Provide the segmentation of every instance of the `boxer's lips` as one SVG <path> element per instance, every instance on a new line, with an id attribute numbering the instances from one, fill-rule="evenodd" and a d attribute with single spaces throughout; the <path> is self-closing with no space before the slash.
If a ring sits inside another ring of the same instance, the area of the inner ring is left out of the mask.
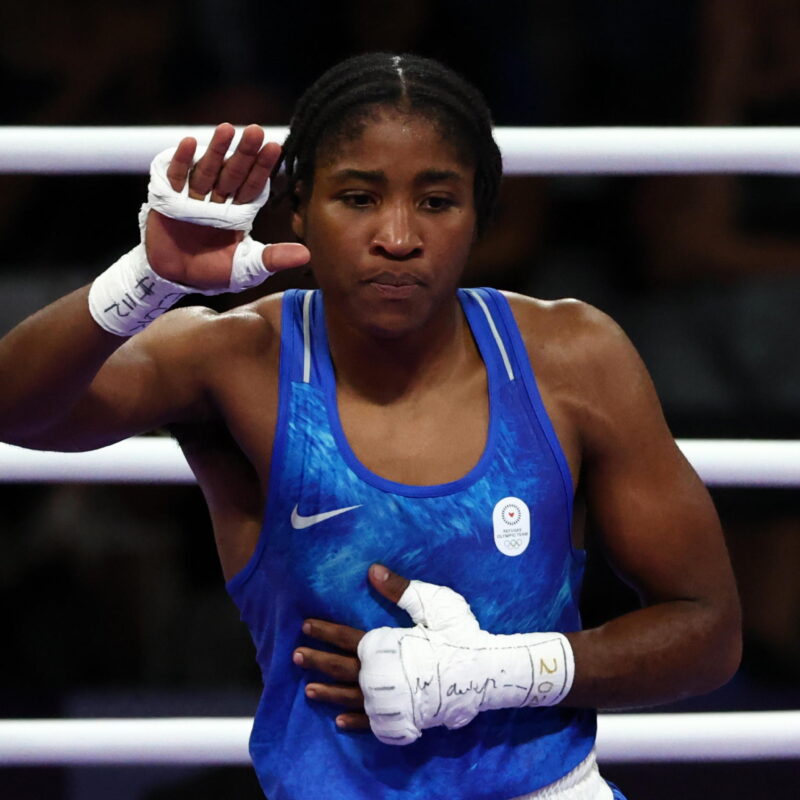
<path id="1" fill-rule="evenodd" d="M 417 276 L 410 273 L 400 273 L 382 272 L 367 278 L 364 282 L 380 296 L 387 299 L 408 299 L 424 286 L 423 281 Z"/>

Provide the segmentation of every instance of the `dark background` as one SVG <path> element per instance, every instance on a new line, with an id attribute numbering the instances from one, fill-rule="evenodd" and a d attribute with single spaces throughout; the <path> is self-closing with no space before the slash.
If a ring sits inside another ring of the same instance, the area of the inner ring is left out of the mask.
<path id="1" fill-rule="evenodd" d="M 654 0 L 503 2 L 434 0 L 314 2 L 141 0 L 135 4 L 33 1 L 0 6 L 0 125 L 38 125 L 287 124 L 297 95 L 327 67 L 350 54 L 377 49 L 433 55 L 461 72 L 486 94 L 498 125 L 795 125 L 800 114 L 800 5 L 794 0 Z M 549 297 L 576 296 L 602 307 L 624 325 L 651 369 L 675 436 L 797 438 L 800 397 L 797 312 L 800 290 L 800 244 L 796 222 L 800 181 L 793 177 L 525 177 L 506 179 L 496 226 L 477 247 L 465 281 Z M 249 639 L 224 591 L 205 508 L 195 487 L 160 487 L 0 484 L 4 520 L 0 540 L 0 602 L 4 658 L 0 659 L 0 716 L 251 715 L 260 688 Z M 145 176 L 0 175 L 0 332 L 7 330 L 34 309 L 91 279 L 137 241 L 136 212 L 144 194 Z M 680 709 L 800 708 L 800 504 L 796 490 L 715 491 L 739 579 L 745 611 L 746 649 L 744 665 L 730 686 Z M 247 769 L 0 769 L 0 798 L 154 800 L 259 797 L 255 779 Z M 789 763 L 608 766 L 603 771 L 634 798 L 797 797 L 797 764 Z M 632 606 L 632 594 L 593 558 L 584 597 L 585 622 L 593 625 Z M 258 221 L 255 236 L 268 241 L 290 237 L 285 212 Z M 262 291 L 276 291 L 286 285 L 274 280 Z"/>

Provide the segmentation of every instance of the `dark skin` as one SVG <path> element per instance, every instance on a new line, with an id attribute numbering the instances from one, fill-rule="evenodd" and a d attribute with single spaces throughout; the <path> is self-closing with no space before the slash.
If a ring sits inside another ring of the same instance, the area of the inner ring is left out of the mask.
<path id="1" fill-rule="evenodd" d="M 313 187 L 300 186 L 293 228 L 306 246 L 286 243 L 265 249 L 265 263 L 272 270 L 295 267 L 309 259 L 324 293 L 340 416 L 352 449 L 365 466 L 390 480 L 421 485 L 444 483 L 464 476 L 481 457 L 489 425 L 486 371 L 454 293 L 475 238 L 474 165 L 466 164 L 426 119 L 387 111 L 315 168 Z M 576 677 L 566 705 L 596 707 L 631 707 L 663 702 L 714 688 L 729 678 L 739 662 L 739 606 L 719 523 L 704 486 L 675 446 L 645 369 L 624 334 L 605 315 L 577 301 L 546 302 L 509 295 L 546 406 L 578 490 L 599 525 L 605 550 L 616 570 L 638 590 L 645 607 L 594 629 L 569 634 L 576 660 Z M 253 554 L 262 524 L 277 411 L 280 298 L 270 297 L 221 315 L 197 308 L 172 311 L 126 342 L 100 329 L 89 315 L 83 288 L 27 319 L 0 342 L 0 438 L 23 446 L 67 450 L 88 449 L 163 425 L 177 425 L 184 450 L 207 499 L 225 578 L 238 574 Z M 215 203 L 232 194 L 242 202 L 258 195 L 279 151 L 256 125 L 248 128 L 233 158 L 224 161 L 233 129 L 219 126 L 208 154 L 190 171 L 194 141 L 182 141 L 168 173 L 175 190 L 188 181 L 193 197 L 212 191 Z M 147 232 L 148 255 L 154 270 L 174 281 L 201 286 L 226 285 L 237 234 L 171 221 L 151 212 Z M 336 721 L 345 729 L 365 727 L 354 652 L 362 632 L 327 621 L 308 620 L 309 634 L 340 653 L 300 648 L 303 664 L 331 675 L 332 684 L 310 684 L 312 699 L 348 709 Z M 379 581 L 374 567 L 369 581 L 392 601 L 400 597 L 405 577 Z"/>
<path id="2" fill-rule="evenodd" d="M 364 697 L 358 685 L 360 663 L 355 653 L 365 632 L 351 627 L 316 619 L 307 619 L 302 627 L 304 633 L 341 651 L 345 654 L 299 647 L 294 654 L 294 663 L 306 669 L 315 669 L 330 676 L 337 682 L 330 684 L 309 682 L 306 687 L 306 696 L 311 699 L 352 710 L 336 716 L 336 723 L 340 728 L 353 730 L 369 728 L 369 719 L 363 711 Z M 370 584 L 382 595 L 394 603 L 398 602 L 409 583 L 409 579 L 396 574 L 383 565 L 375 564 L 370 567 L 368 576 Z"/>

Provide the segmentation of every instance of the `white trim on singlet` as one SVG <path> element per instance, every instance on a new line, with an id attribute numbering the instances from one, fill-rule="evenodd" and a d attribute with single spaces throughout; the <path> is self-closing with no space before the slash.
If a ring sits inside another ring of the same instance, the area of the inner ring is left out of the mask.
<path id="1" fill-rule="evenodd" d="M 484 313 L 488 322 L 491 331 L 499 350 L 508 375 L 509 379 L 513 381 L 515 377 L 505 345 L 499 333 L 489 309 L 484 301 L 476 290 L 472 289 L 465 290 L 477 301 Z"/>
<path id="2" fill-rule="evenodd" d="M 492 334 L 502 358 L 509 380 L 516 380 L 510 361 L 505 345 L 500 335 L 490 311 L 486 304 L 477 291 L 470 289 L 465 290 L 477 301 L 485 316 Z M 303 383 L 310 383 L 311 369 L 310 305 L 313 291 L 308 290 L 303 299 Z"/>
<path id="3" fill-rule="evenodd" d="M 311 369 L 311 348 L 310 325 L 310 302 L 314 291 L 308 290 L 303 299 L 303 310 L 302 308 L 303 319 L 303 383 L 310 383 Z"/>

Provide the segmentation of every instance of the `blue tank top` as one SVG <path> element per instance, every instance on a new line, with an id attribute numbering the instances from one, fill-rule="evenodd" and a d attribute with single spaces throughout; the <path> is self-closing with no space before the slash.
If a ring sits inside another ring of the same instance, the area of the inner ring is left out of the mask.
<path id="1" fill-rule="evenodd" d="M 558 707 L 486 711 L 460 730 L 430 729 L 413 745 L 397 748 L 380 743 L 369 731 L 342 733 L 333 720 L 342 709 L 307 700 L 303 689 L 309 680 L 330 680 L 294 666 L 291 655 L 297 646 L 321 647 L 300 631 L 305 617 L 326 619 L 365 630 L 384 625 L 411 626 L 408 616 L 375 593 L 367 583 L 368 566 L 378 560 L 404 576 L 450 586 L 466 597 L 483 629 L 496 633 L 579 630 L 578 597 L 585 559 L 571 544 L 573 486 L 567 463 L 540 398 L 523 342 L 506 299 L 493 289 L 461 290 L 458 297 L 484 362 L 488 375 L 490 422 L 484 451 L 476 465 L 462 479 L 435 486 L 405 485 L 382 478 L 362 466 L 349 446 L 338 416 L 334 371 L 329 351 L 322 292 L 287 291 L 283 300 L 278 417 L 264 525 L 254 557 L 227 585 L 254 640 L 265 686 L 250 739 L 250 754 L 268 800 L 398 800 L 464 797 L 485 800 L 506 800 L 535 790 L 564 776 L 589 754 L 595 739 L 595 712 Z M 528 535 L 514 526 L 529 513 Z"/>

